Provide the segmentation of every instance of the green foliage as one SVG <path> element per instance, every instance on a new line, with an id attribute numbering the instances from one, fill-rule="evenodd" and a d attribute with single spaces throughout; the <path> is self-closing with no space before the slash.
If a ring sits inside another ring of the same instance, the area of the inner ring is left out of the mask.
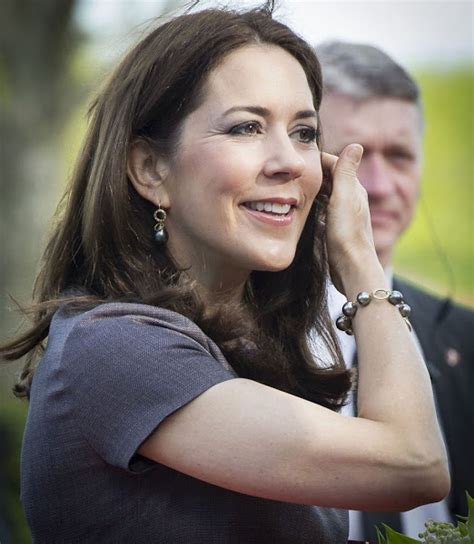
<path id="1" fill-rule="evenodd" d="M 437 544 L 468 544 L 473 541 L 470 540 L 462 526 L 454 527 L 451 523 L 430 521 L 425 524 L 426 530 L 418 535 L 423 538 L 423 542 Z"/>
<path id="2" fill-rule="evenodd" d="M 459 516 L 463 521 L 459 521 L 456 526 L 451 523 L 445 522 L 429 521 L 425 523 L 426 530 L 419 534 L 421 541 L 416 540 L 395 531 L 384 524 L 385 534 L 384 536 L 377 527 L 378 544 L 474 544 L 474 499 L 466 492 L 468 508 L 468 515 L 466 518 Z"/>
<path id="3" fill-rule="evenodd" d="M 419 541 L 411 538 L 400 533 L 383 524 L 385 532 L 385 537 L 378 528 L 376 528 L 378 540 L 378 544 L 419 544 Z"/>
<path id="4" fill-rule="evenodd" d="M 1 444 L 0 480 L 2 484 L 2 494 L 1 499 L 2 517 L 11 532 L 11 542 L 25 544 L 30 542 L 29 533 L 23 511 L 19 500 L 20 488 L 20 452 L 23 429 L 26 417 L 27 403 L 17 400 L 8 400 L 4 397 L 0 402 L 0 436 Z"/>
<path id="5" fill-rule="evenodd" d="M 9 86 L 8 76 L 7 71 L 5 60 L 1 55 L 0 57 L 0 110 L 3 115 L 3 112 L 8 106 L 10 98 L 11 90 Z"/>
<path id="6" fill-rule="evenodd" d="M 474 104 L 472 100 L 474 88 L 474 74 L 470 68 L 445 72 L 420 71 L 416 75 L 422 90 L 426 122 L 424 144 L 424 162 L 422 188 L 418 213 L 413 223 L 398 245 L 395 257 L 395 268 L 403 274 L 441 293 L 447 293 L 454 288 L 456 300 L 469 304 L 474 304 L 474 242 L 473 205 L 474 157 L 472 153 L 474 146 Z"/>

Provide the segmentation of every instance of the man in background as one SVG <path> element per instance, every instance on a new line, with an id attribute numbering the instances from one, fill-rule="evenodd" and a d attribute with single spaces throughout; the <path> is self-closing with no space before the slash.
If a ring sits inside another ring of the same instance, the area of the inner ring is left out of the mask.
<path id="1" fill-rule="evenodd" d="M 325 91 L 320 112 L 324 141 L 324 150 L 337 155 L 349 143 L 358 142 L 365 148 L 358 174 L 359 180 L 367 190 L 376 250 L 390 284 L 403 293 L 405 300 L 412 308 L 411 322 L 430 373 L 441 424 L 447 446 L 451 469 L 452 487 L 449 497 L 439 503 L 428 505 L 403 513 L 350 513 L 350 539 L 376 539 L 374 524 L 385 523 L 395 529 L 416 538 L 428 519 L 456 521 L 455 514 L 466 514 L 466 490 L 474 496 L 474 403 L 471 399 L 474 391 L 474 311 L 453 304 L 449 299 L 436 298 L 392 275 L 392 257 L 399 237 L 412 221 L 420 190 L 423 125 L 423 114 L 418 86 L 406 71 L 383 52 L 372 46 L 332 41 L 315 48 L 322 66 Z M 339 333 L 341 347 L 348 367 L 356 363 L 355 338 Z M 345 298 L 334 290 L 329 293 L 330 309 L 334 317 L 340 314 Z M 351 403 L 347 412 L 355 416 L 355 403 Z"/>

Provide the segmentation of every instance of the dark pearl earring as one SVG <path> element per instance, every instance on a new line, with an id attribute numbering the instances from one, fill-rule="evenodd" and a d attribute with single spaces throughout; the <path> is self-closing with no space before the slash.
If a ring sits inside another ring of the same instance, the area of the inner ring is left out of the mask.
<path id="1" fill-rule="evenodd" d="M 155 211 L 153 216 L 156 223 L 154 226 L 154 239 L 156 244 L 162 246 L 167 244 L 168 238 L 168 234 L 166 230 L 164 225 L 167 215 L 165 211 L 159 206 Z"/>

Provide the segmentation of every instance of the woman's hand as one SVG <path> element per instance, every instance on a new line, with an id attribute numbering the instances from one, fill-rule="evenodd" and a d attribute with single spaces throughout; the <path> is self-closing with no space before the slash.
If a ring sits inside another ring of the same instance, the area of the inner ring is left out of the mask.
<path id="1" fill-rule="evenodd" d="M 366 191 L 358 180 L 356 174 L 364 149 L 358 144 L 350 144 L 344 148 L 339 158 L 323 152 L 321 157 L 324 174 L 332 178 L 332 192 L 327 210 L 327 246 L 332 279 L 334 284 L 340 291 L 344 292 L 344 279 L 352 273 L 354 267 L 360 268 L 361 263 L 368 261 L 377 262 L 373 239 L 367 195 Z"/>

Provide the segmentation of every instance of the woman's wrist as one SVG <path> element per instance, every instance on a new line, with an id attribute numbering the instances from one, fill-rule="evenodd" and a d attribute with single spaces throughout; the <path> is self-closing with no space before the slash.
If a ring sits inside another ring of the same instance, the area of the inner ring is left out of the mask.
<path id="1" fill-rule="evenodd" d="M 345 264 L 339 276 L 343 289 L 343 291 L 348 300 L 354 300 L 358 293 L 362 291 L 367 291 L 371 292 L 376 289 L 382 288 L 387 289 L 389 288 L 383 269 L 376 255 L 375 251 L 358 255 L 357 257 L 350 260 Z"/>

